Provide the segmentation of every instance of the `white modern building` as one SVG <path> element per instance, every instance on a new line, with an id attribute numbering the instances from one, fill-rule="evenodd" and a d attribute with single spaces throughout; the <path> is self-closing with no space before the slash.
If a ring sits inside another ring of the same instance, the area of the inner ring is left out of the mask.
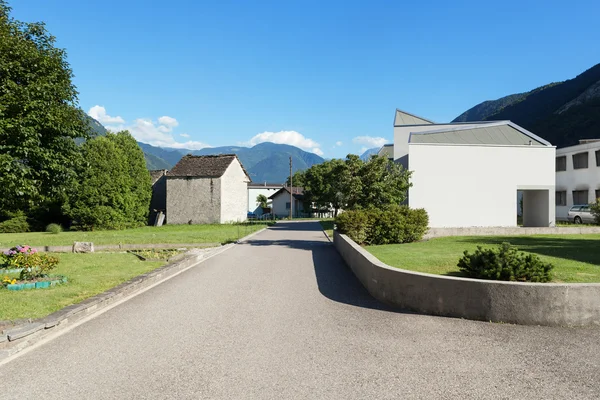
<path id="1" fill-rule="evenodd" d="M 268 198 L 282 188 L 284 185 L 280 184 L 266 183 L 268 182 L 261 183 L 249 182 L 248 185 L 248 212 L 252 212 L 258 216 L 262 215 L 263 211 L 262 208 L 258 206 L 256 199 L 261 194 Z M 271 207 L 272 200 L 268 200 L 268 207 Z"/>
<path id="2" fill-rule="evenodd" d="M 510 121 L 494 121 L 436 124 L 431 121 L 397 109 L 394 124 L 393 161 L 400 163 L 412 172 L 408 200 L 410 208 L 424 208 L 429 213 L 430 227 L 517 227 L 518 191 L 523 193 L 523 225 L 531 227 L 546 227 L 555 225 L 555 147 L 548 142 Z"/>
<path id="3" fill-rule="evenodd" d="M 556 216 L 558 220 L 567 220 L 567 214 L 570 207 L 574 205 L 582 205 L 592 203 L 600 196 L 600 139 L 588 139 L 584 140 L 580 140 L 580 144 L 556 150 L 556 191 L 555 195 L 556 203 Z"/>

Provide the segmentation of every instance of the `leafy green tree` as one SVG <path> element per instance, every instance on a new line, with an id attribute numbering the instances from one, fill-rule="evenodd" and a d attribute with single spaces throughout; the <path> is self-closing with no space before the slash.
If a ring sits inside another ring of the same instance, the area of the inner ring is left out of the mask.
<path id="1" fill-rule="evenodd" d="M 305 171 L 297 171 L 293 174 L 292 178 L 293 182 L 292 182 L 294 187 L 304 187 L 305 182 L 305 178 L 304 177 Z M 289 176 L 286 180 L 286 186 L 290 187 L 290 179 Z"/>
<path id="2" fill-rule="evenodd" d="M 335 216 L 341 208 L 346 210 L 359 209 L 384 208 L 389 205 L 398 205 L 406 200 L 409 183 L 410 173 L 400 165 L 393 162 L 384 157 L 373 157 L 367 162 L 362 161 L 359 156 L 350 154 L 345 160 L 334 159 L 313 166 L 303 173 L 306 200 L 314 204 L 319 208 L 333 208 Z"/>
<path id="3" fill-rule="evenodd" d="M 104 229 L 120 229 L 141 226 L 146 223 L 151 195 L 151 183 L 149 174 L 145 167 L 145 163 L 142 151 L 127 131 L 114 134 L 110 133 L 103 137 L 97 137 L 84 143 L 82 147 L 83 156 L 86 162 L 79 171 L 79 182 L 73 186 L 69 194 L 67 203 L 64 208 L 66 214 L 72 218 L 75 226 L 81 229 L 89 230 Z"/>
<path id="4" fill-rule="evenodd" d="M 38 209 L 50 210 L 53 203 L 63 201 L 65 189 L 75 179 L 75 171 L 80 160 L 74 138 L 87 137 L 89 127 L 84 123 L 83 113 L 77 106 L 77 91 L 72 82 L 72 72 L 66 60 L 66 51 L 55 47 L 55 38 L 47 32 L 43 23 L 22 23 L 9 16 L 11 9 L 4 0 L 0 0 L 0 182 L 3 193 L 0 197 L 0 208 L 5 214 L 23 211 L 30 215 Z"/>
<path id="5" fill-rule="evenodd" d="M 259 194 L 256 199 L 256 205 L 262 208 L 267 208 L 268 199 L 267 198 L 264 194 Z"/>

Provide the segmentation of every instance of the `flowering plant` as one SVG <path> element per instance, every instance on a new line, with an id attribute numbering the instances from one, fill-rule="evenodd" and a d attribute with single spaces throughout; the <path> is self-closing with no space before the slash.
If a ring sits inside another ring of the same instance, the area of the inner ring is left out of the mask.
<path id="1" fill-rule="evenodd" d="M 2 286 L 6 286 L 10 284 L 14 284 L 18 281 L 14 278 L 12 278 L 12 279 L 7 276 L 5 276 L 2 281 L 1 284 Z"/>
<path id="2" fill-rule="evenodd" d="M 22 246 L 18 245 L 3 253 L 4 262 L 2 263 L 4 268 L 11 269 L 22 269 L 20 277 L 21 280 L 31 280 L 45 276 L 50 271 L 55 268 L 58 263 L 58 259 L 50 256 L 38 253 L 36 249 L 26 245 Z"/>

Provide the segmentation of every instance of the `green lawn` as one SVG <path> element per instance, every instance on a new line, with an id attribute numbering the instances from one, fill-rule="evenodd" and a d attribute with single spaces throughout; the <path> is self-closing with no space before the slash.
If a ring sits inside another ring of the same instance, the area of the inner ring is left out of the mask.
<path id="1" fill-rule="evenodd" d="M 8 248 L 20 244 L 26 244 L 34 247 L 45 246 L 71 245 L 75 241 L 90 241 L 97 245 L 108 244 L 145 244 L 178 243 L 184 244 L 191 243 L 224 243 L 234 241 L 249 234 L 264 228 L 268 223 L 255 223 L 236 225 L 231 224 L 191 225 L 167 225 L 160 227 L 144 227 L 119 231 L 94 231 L 90 232 L 76 231 L 68 231 L 57 234 L 41 232 L 6 234 L 0 234 L 0 248 Z"/>
<path id="2" fill-rule="evenodd" d="M 124 282 L 134 277 L 162 266 L 166 262 L 143 262 L 131 253 L 94 253 L 82 254 L 62 253 L 55 254 L 60 260 L 59 264 L 53 273 L 67 276 L 69 283 L 46 289 L 38 289 L 15 291 L 0 288 L 0 321 L 42 317 L 69 305 L 78 303 L 90 297 L 103 292 Z"/>
<path id="3" fill-rule="evenodd" d="M 334 219 L 329 219 L 325 220 L 321 220 L 320 223 L 321 225 L 323 230 L 328 234 L 332 241 L 333 239 L 333 229 L 335 221 Z"/>
<path id="4" fill-rule="evenodd" d="M 388 265 L 404 269 L 427 273 L 460 276 L 457 264 L 464 250 L 474 251 L 478 245 L 485 247 L 494 247 L 503 242 L 509 242 L 520 250 L 537 254 L 545 261 L 550 262 L 555 266 L 553 270 L 553 282 L 600 282 L 600 235 L 595 233 L 590 235 L 545 235 L 502 237 L 450 237 L 438 238 L 427 241 L 408 244 L 373 246 L 365 247 L 369 252 Z"/>

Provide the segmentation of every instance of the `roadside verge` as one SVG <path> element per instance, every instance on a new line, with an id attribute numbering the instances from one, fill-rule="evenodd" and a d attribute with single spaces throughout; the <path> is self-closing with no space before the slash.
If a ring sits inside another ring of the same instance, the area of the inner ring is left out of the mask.
<path id="1" fill-rule="evenodd" d="M 492 281 L 434 275 L 404 270 L 388 266 L 362 248 L 347 236 L 334 231 L 334 246 L 362 284 L 374 298 L 392 306 L 425 314 L 463 318 L 468 319 L 531 325 L 560 326 L 579 326 L 600 325 L 600 284 L 573 284 L 535 283 Z"/>
<path id="2" fill-rule="evenodd" d="M 65 328 L 119 302 L 126 300 L 157 284 L 161 283 L 235 246 L 236 242 L 208 251 L 200 252 L 192 250 L 183 258 L 131 279 L 126 282 L 74 305 L 68 306 L 45 317 L 29 321 L 15 326 L 0 333 L 0 364 L 5 359 L 36 343 L 52 334 L 56 334 L 57 328 Z M 267 227 L 240 239 L 237 243 L 242 243 L 267 229 Z"/>

